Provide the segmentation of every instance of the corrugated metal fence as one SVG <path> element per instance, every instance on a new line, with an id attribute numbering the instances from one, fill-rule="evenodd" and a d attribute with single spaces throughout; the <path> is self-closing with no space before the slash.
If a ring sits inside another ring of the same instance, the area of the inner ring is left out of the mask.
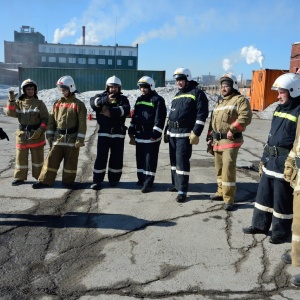
<path id="1" fill-rule="evenodd" d="M 122 89 L 126 90 L 137 89 L 137 81 L 143 76 L 149 76 L 153 78 L 156 84 L 156 87 L 165 87 L 165 71 L 137 70 L 130 70 L 108 69 L 104 70 L 98 69 L 86 69 L 64 68 L 27 68 L 19 67 L 19 87 L 23 80 L 30 78 L 35 81 L 38 85 L 39 90 L 55 88 L 57 80 L 62 76 L 69 75 L 74 79 L 78 92 L 104 90 L 105 88 L 106 79 L 114 75 L 120 78 L 122 83 Z"/>

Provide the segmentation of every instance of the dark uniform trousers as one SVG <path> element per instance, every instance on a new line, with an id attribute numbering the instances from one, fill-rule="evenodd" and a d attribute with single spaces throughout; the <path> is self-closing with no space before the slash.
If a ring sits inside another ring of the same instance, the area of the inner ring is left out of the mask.
<path id="1" fill-rule="evenodd" d="M 274 178 L 269 177 L 263 172 L 258 188 L 252 221 L 252 226 L 264 230 L 268 230 L 272 223 L 272 238 L 283 238 L 291 236 L 291 228 L 293 216 L 293 189 L 288 182 Z"/>
<path id="2" fill-rule="evenodd" d="M 32 171 L 32 175 L 35 179 L 39 179 L 38 178 L 42 169 L 43 164 L 44 160 L 44 145 L 39 147 L 21 149 L 17 148 L 16 151 L 16 163 L 15 167 L 14 178 L 16 178 L 20 180 L 27 180 L 28 168 L 29 170 L 28 163 L 29 150 L 31 154 Z"/>
<path id="3" fill-rule="evenodd" d="M 192 153 L 192 146 L 188 137 L 169 137 L 169 149 L 171 168 L 172 185 L 174 185 L 178 192 L 178 194 L 187 194 L 189 182 L 190 164 L 190 160 Z"/>
<path id="4" fill-rule="evenodd" d="M 93 182 L 98 183 L 103 182 L 105 176 L 109 151 L 110 149 L 110 156 L 108 164 L 108 178 L 109 182 L 119 182 L 122 174 L 123 163 L 124 149 L 124 143 L 125 135 L 123 134 L 119 137 L 115 134 L 113 135 L 101 136 L 101 133 L 99 133 L 97 147 L 97 157 L 94 164 L 93 177 Z"/>
<path id="5" fill-rule="evenodd" d="M 53 185 L 55 181 L 61 161 L 64 160 L 62 178 L 62 182 L 66 184 L 73 184 L 75 180 L 77 171 L 77 167 L 79 154 L 79 148 L 75 148 L 74 146 L 68 146 L 56 145 L 54 144 L 51 148 L 47 156 L 45 161 L 40 175 L 38 180 L 44 183 L 44 184 Z"/>
<path id="6" fill-rule="evenodd" d="M 153 131 L 149 132 L 136 132 L 136 153 L 137 175 L 138 181 L 143 182 L 145 187 L 146 186 L 152 187 L 155 177 L 158 161 L 159 147 L 160 149 L 161 139 L 154 141 L 149 140 Z"/>

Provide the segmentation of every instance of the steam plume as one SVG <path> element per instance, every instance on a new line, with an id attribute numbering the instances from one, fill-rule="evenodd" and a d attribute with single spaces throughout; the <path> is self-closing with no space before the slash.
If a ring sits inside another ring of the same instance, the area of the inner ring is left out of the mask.
<path id="1" fill-rule="evenodd" d="M 264 56 L 261 51 L 256 48 L 252 46 L 248 47 L 243 47 L 241 50 L 241 54 L 246 60 L 247 64 L 251 64 L 257 61 L 262 69 L 263 59 L 264 61 Z"/>
<path id="2" fill-rule="evenodd" d="M 58 28 L 55 30 L 53 39 L 53 43 L 57 43 L 61 40 L 67 36 L 74 36 L 76 33 L 76 20 L 74 17 L 69 23 L 65 25 L 65 27 L 61 30 Z"/>

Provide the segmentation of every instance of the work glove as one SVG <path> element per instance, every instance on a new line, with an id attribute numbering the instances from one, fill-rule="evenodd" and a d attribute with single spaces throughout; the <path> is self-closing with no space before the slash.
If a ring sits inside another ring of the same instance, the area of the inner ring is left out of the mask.
<path id="1" fill-rule="evenodd" d="M 39 138 L 42 134 L 43 133 L 41 129 L 39 128 L 36 130 L 35 130 L 30 139 L 34 140 Z"/>
<path id="2" fill-rule="evenodd" d="M 259 164 L 258 170 L 260 178 L 261 177 L 263 173 L 263 168 L 264 164 L 265 163 L 261 162 Z"/>
<path id="3" fill-rule="evenodd" d="M 50 148 L 52 148 L 54 138 L 52 137 L 48 137 L 50 138 L 47 138 Z"/>
<path id="4" fill-rule="evenodd" d="M 136 145 L 135 138 L 135 136 L 131 134 L 129 134 L 130 141 L 129 142 L 130 145 Z"/>
<path id="5" fill-rule="evenodd" d="M 75 143 L 75 148 L 79 148 L 85 146 L 84 142 L 82 141 L 77 140 Z"/>
<path id="6" fill-rule="evenodd" d="M 284 178 L 287 182 L 291 182 L 292 180 L 293 175 L 294 171 L 294 166 L 288 161 L 285 162 L 284 174 Z"/>
<path id="7" fill-rule="evenodd" d="M 17 97 L 18 93 L 15 94 L 14 91 L 9 91 L 9 96 L 8 94 L 9 100 L 10 101 L 15 101 L 16 99 L 16 95 Z"/>
<path id="8" fill-rule="evenodd" d="M 209 154 L 214 155 L 213 145 L 212 144 L 212 140 L 208 140 L 210 141 L 207 141 L 207 153 L 211 153 Z"/>
<path id="9" fill-rule="evenodd" d="M 0 128 L 0 138 L 1 140 L 6 138 L 9 142 L 9 138 L 5 132 L 4 132 L 2 128 Z"/>
<path id="10" fill-rule="evenodd" d="M 197 145 L 199 142 L 199 136 L 195 135 L 193 131 L 191 131 L 189 138 L 190 140 L 190 144 L 195 145 Z"/>

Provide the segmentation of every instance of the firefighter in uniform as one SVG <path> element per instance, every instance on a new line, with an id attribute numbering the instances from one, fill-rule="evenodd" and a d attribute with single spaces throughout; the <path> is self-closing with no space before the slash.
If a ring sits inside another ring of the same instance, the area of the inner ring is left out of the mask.
<path id="1" fill-rule="evenodd" d="M 199 142 L 199 137 L 203 130 L 208 113 L 208 100 L 204 92 L 197 88 L 198 84 L 195 80 L 193 82 L 190 70 L 186 68 L 177 68 L 173 75 L 176 81 L 179 90 L 176 94 L 171 104 L 171 109 L 169 115 L 169 119 L 165 131 L 166 132 L 165 141 L 169 143 L 169 152 L 171 168 L 171 175 L 172 185 L 167 191 L 173 191 L 178 193 L 176 200 L 178 202 L 184 202 L 187 196 L 189 180 L 190 166 L 190 160 L 192 153 L 192 145 L 197 145 Z"/>
<path id="2" fill-rule="evenodd" d="M 13 187 L 22 184 L 27 180 L 28 170 L 29 169 L 28 164 L 29 150 L 31 154 L 32 170 L 32 175 L 36 180 L 39 176 L 44 162 L 44 147 L 46 143 L 45 138 L 45 133 L 47 126 L 49 113 L 46 106 L 43 101 L 38 99 L 37 94 L 37 85 L 32 79 L 28 79 L 22 82 L 21 87 L 22 94 L 17 100 L 16 98 L 17 94 L 14 94 L 14 90 L 9 92 L 9 99 L 6 108 L 6 115 L 17 118 L 19 122 L 19 127 L 16 132 L 16 160 L 14 176 L 15 179 L 12 183 Z"/>
<path id="3" fill-rule="evenodd" d="M 40 175 L 37 182 L 31 186 L 35 189 L 52 186 L 54 184 L 61 161 L 64 160 L 62 176 L 62 186 L 71 189 L 76 177 L 79 152 L 79 148 L 83 146 L 86 132 L 86 128 L 87 110 L 84 103 L 78 99 L 77 99 L 75 94 L 77 91 L 73 78 L 70 76 L 62 76 L 57 82 L 57 87 L 62 96 L 60 99 L 55 102 L 50 113 L 46 136 L 51 148 L 45 161 Z"/>
<path id="4" fill-rule="evenodd" d="M 284 178 L 284 164 L 293 145 L 295 138 L 298 117 L 300 113 L 300 75 L 291 73 L 287 73 L 280 76 L 276 79 L 272 87 L 273 90 L 278 90 L 278 98 L 279 104 L 275 109 L 267 142 L 264 146 L 264 149 L 260 164 L 261 176 L 258 188 L 252 219 L 252 225 L 243 229 L 244 234 L 267 234 L 272 223 L 272 235 L 268 242 L 275 244 L 280 244 L 290 239 L 293 214 L 293 189 L 290 185 Z"/>
<path id="5" fill-rule="evenodd" d="M 110 155 L 108 165 L 108 179 L 111 186 L 116 186 L 120 179 L 122 174 L 124 150 L 124 141 L 127 129 L 125 125 L 125 121 L 130 112 L 130 105 L 128 99 L 121 92 L 121 81 L 117 76 L 112 76 L 106 80 L 106 91 L 100 94 L 97 94 L 89 100 L 92 108 L 96 113 L 96 118 L 99 125 L 97 149 L 97 156 L 94 164 L 92 189 L 97 190 L 101 189 L 101 184 L 105 176 L 108 157 L 110 150 Z"/>
<path id="6" fill-rule="evenodd" d="M 2 128 L 0 128 L 0 140 L 7 139 L 9 142 L 9 137 L 7 135 L 5 131 L 4 132 Z"/>
<path id="7" fill-rule="evenodd" d="M 160 147 L 166 116 L 166 108 L 165 101 L 155 90 L 155 82 L 150 76 L 143 76 L 137 83 L 141 91 L 142 95 L 137 98 L 134 108 L 134 111 L 128 132 L 130 139 L 130 144 L 136 145 L 136 153 L 137 175 L 138 180 L 137 185 L 143 186 L 141 190 L 142 193 L 147 193 L 152 191 L 158 160 L 159 147 Z"/>
<path id="8" fill-rule="evenodd" d="M 293 203 L 293 211 L 292 234 L 292 248 L 291 255 L 285 252 L 281 257 L 282 261 L 287 264 L 292 264 L 293 266 L 300 267 L 300 119 L 298 117 L 296 134 L 295 139 L 292 150 L 290 152 L 285 162 L 284 177 L 286 181 L 290 182 L 291 186 L 294 190 Z M 295 286 L 300 287 L 300 273 L 291 277 L 291 281 Z M 298 87 L 297 91 L 300 95 L 299 87 Z"/>
<path id="9" fill-rule="evenodd" d="M 250 123 L 252 118 L 252 112 L 248 100 L 238 92 L 238 88 L 237 81 L 234 75 L 229 73 L 223 75 L 220 79 L 222 99 L 219 100 L 212 113 L 207 138 L 207 142 L 213 146 L 215 167 L 217 179 L 217 192 L 209 198 L 213 200 L 224 201 L 224 209 L 228 211 L 233 210 L 233 205 L 235 200 L 236 188 L 236 162 L 239 149 L 243 142 L 243 138 L 242 133 Z"/>

